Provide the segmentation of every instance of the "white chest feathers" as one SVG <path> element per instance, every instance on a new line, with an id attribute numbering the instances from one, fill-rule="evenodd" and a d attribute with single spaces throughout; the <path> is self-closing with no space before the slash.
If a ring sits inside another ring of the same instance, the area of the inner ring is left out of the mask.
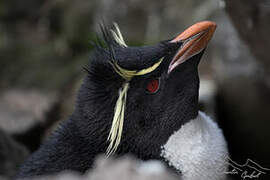
<path id="1" fill-rule="evenodd" d="M 203 113 L 199 111 L 198 117 L 185 124 L 169 138 L 166 144 L 162 147 L 162 151 L 161 156 L 166 159 L 170 166 L 172 166 L 181 172 L 184 180 L 221 180 L 226 178 L 224 173 L 227 167 L 226 158 L 228 156 L 227 145 L 223 135 L 222 130 L 218 127 L 216 123 Z"/>

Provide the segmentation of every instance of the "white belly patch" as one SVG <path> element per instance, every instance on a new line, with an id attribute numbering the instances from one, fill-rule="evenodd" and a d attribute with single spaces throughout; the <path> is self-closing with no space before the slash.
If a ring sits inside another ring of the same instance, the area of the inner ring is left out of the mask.
<path id="1" fill-rule="evenodd" d="M 222 131 L 212 119 L 207 116 L 202 112 L 199 112 L 197 118 L 190 121 L 182 126 L 179 130 L 172 134 L 166 143 L 162 148 L 161 156 L 172 166 L 181 172 L 184 180 L 221 180 L 226 178 L 225 173 L 227 166 L 226 158 L 228 155 L 227 145 L 223 135 Z"/>

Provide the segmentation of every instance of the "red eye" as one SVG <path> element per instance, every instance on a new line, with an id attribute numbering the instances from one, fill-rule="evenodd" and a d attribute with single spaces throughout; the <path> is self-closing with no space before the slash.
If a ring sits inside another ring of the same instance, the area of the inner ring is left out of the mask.
<path id="1" fill-rule="evenodd" d="M 159 87 L 159 79 L 152 79 L 147 85 L 147 91 L 151 93 L 156 93 L 158 91 Z"/>

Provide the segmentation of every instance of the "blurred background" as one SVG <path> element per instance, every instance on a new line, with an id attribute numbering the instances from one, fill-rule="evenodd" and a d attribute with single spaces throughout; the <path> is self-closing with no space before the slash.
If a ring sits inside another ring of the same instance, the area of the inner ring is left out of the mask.
<path id="1" fill-rule="evenodd" d="M 189 26 L 201 20 L 212 20 L 218 24 L 217 30 L 202 60 L 199 68 L 201 77 L 200 104 L 201 109 L 215 118 L 223 129 L 228 143 L 231 159 L 243 165 L 249 157 L 263 167 L 270 168 L 270 34 L 270 0 L 264 0 L 166 0 L 128 0 L 23 0 L 0 0 L 0 179 L 12 179 L 22 161 L 38 148 L 40 144 L 52 129 L 61 121 L 65 119 L 72 113 L 76 96 L 76 92 L 85 74 L 81 67 L 86 66 L 92 48 L 91 41 L 95 40 L 99 24 L 103 18 L 108 22 L 117 22 L 120 27 L 128 45 L 147 45 L 171 38 Z M 263 175 L 258 179 L 269 179 L 270 171 L 268 174 Z M 232 179 L 239 179 L 235 175 Z"/>

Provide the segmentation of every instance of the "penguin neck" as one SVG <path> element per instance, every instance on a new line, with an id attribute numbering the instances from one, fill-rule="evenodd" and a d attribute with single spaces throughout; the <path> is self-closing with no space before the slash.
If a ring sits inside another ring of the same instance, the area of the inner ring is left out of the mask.
<path id="1" fill-rule="evenodd" d="M 213 180 L 220 179 L 220 180 L 225 179 L 225 175 L 224 170 L 226 170 L 227 163 L 226 162 L 226 157 L 228 156 L 227 145 L 223 135 L 222 131 L 213 120 L 200 111 L 197 117 L 191 120 L 182 126 L 182 127 L 169 137 L 168 141 L 162 146 L 161 154 L 160 156 L 167 161 L 169 165 L 180 171 L 184 180 L 188 180 L 205 179 Z"/>

